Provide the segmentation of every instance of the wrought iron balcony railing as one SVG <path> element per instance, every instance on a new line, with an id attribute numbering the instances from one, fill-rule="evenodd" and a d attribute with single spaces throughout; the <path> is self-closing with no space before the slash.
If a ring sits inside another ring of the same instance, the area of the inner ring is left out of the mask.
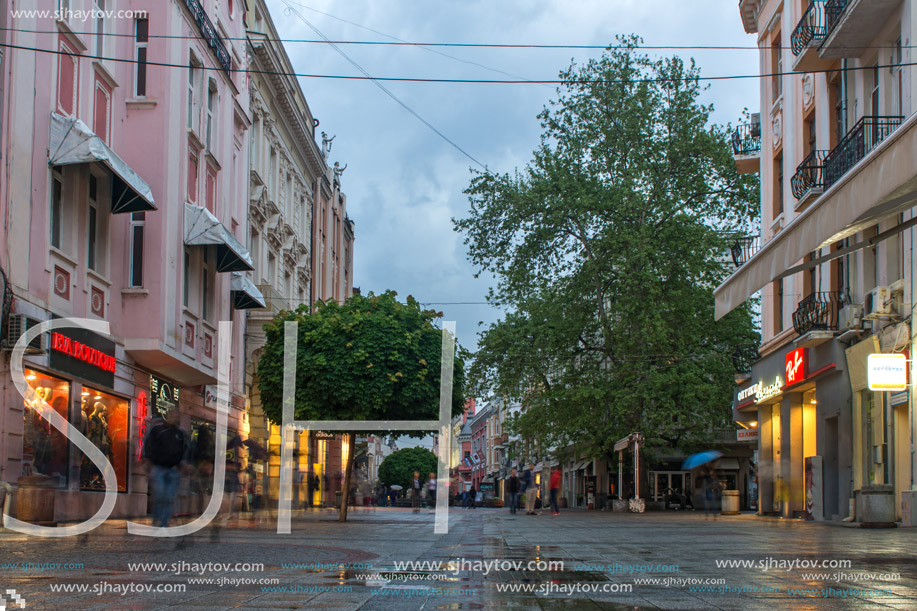
<path id="1" fill-rule="evenodd" d="M 225 45 L 206 13 L 203 6 L 199 0 L 184 0 L 185 4 L 190 11 L 201 32 L 202 36 L 215 55 L 220 66 L 226 71 L 230 71 L 232 67 L 232 63 L 231 56 Z"/>
<path id="2" fill-rule="evenodd" d="M 754 155 L 759 153 L 761 148 L 761 129 L 760 122 L 754 123 L 748 124 L 741 124 L 736 127 L 732 134 L 732 146 L 735 155 Z"/>
<path id="3" fill-rule="evenodd" d="M 836 331 L 838 327 L 838 313 L 846 305 L 850 303 L 849 295 L 841 290 L 833 292 L 818 292 L 808 295 L 799 302 L 796 310 L 793 314 L 793 323 L 794 329 L 800 336 L 815 330 L 821 330 Z"/>
<path id="4" fill-rule="evenodd" d="M 737 236 L 734 242 L 730 248 L 732 259 L 737 269 L 742 266 L 756 253 L 760 246 L 759 235 L 749 235 L 747 236 Z"/>
<path id="5" fill-rule="evenodd" d="M 795 173 L 791 180 L 791 186 L 794 197 L 798 200 L 804 197 L 815 189 L 825 189 L 825 159 L 829 151 L 816 150 L 811 152 L 802 162 L 797 168 Z"/>
<path id="6" fill-rule="evenodd" d="M 739 346 L 735 351 L 732 356 L 734 366 L 737 373 L 751 373 L 752 364 L 759 359 L 758 346 L 755 344 L 748 344 L 750 345 Z"/>
<path id="7" fill-rule="evenodd" d="M 809 0 L 808 6 L 791 35 L 791 46 L 794 56 L 799 56 L 813 41 L 818 42 L 827 35 L 827 26 L 825 6 L 827 0 Z"/>
<path id="8" fill-rule="evenodd" d="M 850 0 L 828 0 L 825 4 L 826 28 L 826 35 L 830 33 L 838 23 L 846 10 Z"/>
<path id="9" fill-rule="evenodd" d="M 867 116 L 860 119 L 844 137 L 828 154 L 825 159 L 825 188 L 830 187 L 896 129 L 905 118 L 901 116 Z"/>

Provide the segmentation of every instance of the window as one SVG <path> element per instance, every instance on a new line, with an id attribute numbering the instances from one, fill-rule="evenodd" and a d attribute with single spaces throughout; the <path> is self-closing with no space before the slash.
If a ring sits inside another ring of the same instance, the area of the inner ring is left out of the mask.
<path id="1" fill-rule="evenodd" d="M 817 127 L 815 110 L 813 111 L 805 121 L 806 139 L 806 148 L 804 151 L 804 156 L 806 156 L 817 150 Z"/>
<path id="2" fill-rule="evenodd" d="M 37 371 L 26 369 L 25 373 L 27 382 L 42 400 L 24 401 L 24 424 L 22 442 L 22 475 L 45 475 L 57 478 L 56 485 L 63 486 L 67 483 L 69 453 L 67 438 L 38 414 L 43 410 L 43 402 L 48 404 L 61 417 L 67 421 L 70 392 L 70 385 L 67 381 L 47 375 Z"/>
<path id="3" fill-rule="evenodd" d="M 893 61 L 892 73 L 893 75 L 893 85 L 895 97 L 894 110 L 896 115 L 901 116 L 904 114 L 903 105 L 903 73 L 902 66 L 903 60 L 902 43 L 900 35 L 896 40 Z"/>
<path id="4" fill-rule="evenodd" d="M 130 257 L 129 278 L 128 287 L 143 287 L 143 244 L 145 220 L 145 212 L 135 212 L 131 214 L 130 223 Z"/>
<path id="5" fill-rule="evenodd" d="M 90 174 L 89 179 L 89 208 L 88 225 L 87 264 L 90 269 L 97 270 L 98 211 L 98 181 L 95 175 Z"/>
<path id="6" fill-rule="evenodd" d="M 63 207 L 62 201 L 63 179 L 61 174 L 56 170 L 52 173 L 51 200 L 50 229 L 51 233 L 50 237 L 51 245 L 56 248 L 61 249 L 62 245 Z"/>
<path id="7" fill-rule="evenodd" d="M 189 202 L 196 203 L 198 176 L 198 166 L 199 160 L 198 155 L 194 148 L 189 145 L 189 153 L 187 194 Z"/>
<path id="8" fill-rule="evenodd" d="M 94 444 L 111 463 L 114 469 L 119 492 L 127 492 L 130 410 L 128 401 L 89 387 L 83 386 L 80 416 L 80 427 L 90 442 Z M 80 470 L 80 489 L 85 490 L 105 490 L 105 482 L 97 466 L 83 455 Z"/>
<path id="9" fill-rule="evenodd" d="M 835 139 L 832 145 L 835 145 L 844 138 L 846 131 L 845 98 L 845 93 L 843 85 L 843 78 L 839 76 L 834 83 L 834 91 L 835 135 Z"/>
<path id="10" fill-rule="evenodd" d="M 276 200 L 278 199 L 277 188 L 277 154 L 276 149 L 272 146 L 270 150 L 270 160 L 268 184 L 271 198 Z"/>
<path id="11" fill-rule="evenodd" d="M 58 13 L 57 18 L 63 21 L 69 21 L 70 13 L 70 0 L 57 0 Z"/>
<path id="12" fill-rule="evenodd" d="M 104 56 L 104 51 L 105 25 L 104 21 L 105 11 L 105 0 L 93 0 L 94 9 L 93 16 L 95 20 L 95 55 L 100 58 Z"/>
<path id="13" fill-rule="evenodd" d="M 94 120 L 93 129 L 96 135 L 105 142 L 110 144 L 109 134 L 111 91 L 107 84 L 104 83 L 98 75 L 96 74 L 94 104 Z"/>
<path id="14" fill-rule="evenodd" d="M 774 282 L 774 302 L 773 306 L 774 326 L 774 335 L 779 334 L 783 328 L 783 309 L 784 293 L 783 278 Z"/>
<path id="15" fill-rule="evenodd" d="M 287 272 L 284 275 L 284 290 L 288 292 L 286 292 L 285 297 L 292 299 L 293 295 L 293 288 L 294 290 L 291 273 Z"/>
<path id="16" fill-rule="evenodd" d="M 234 4 L 233 0 L 228 0 L 228 13 L 230 17 L 230 18 L 234 17 Z"/>
<path id="17" fill-rule="evenodd" d="M 260 170 L 259 164 L 260 162 L 260 157 L 259 153 L 261 148 L 261 118 L 259 115 L 255 115 L 253 119 L 251 138 L 251 165 L 256 171 Z"/>
<path id="18" fill-rule="evenodd" d="M 57 84 L 58 88 L 57 109 L 63 114 L 69 116 L 75 115 L 77 107 L 78 73 L 77 66 L 77 57 L 61 35 L 60 39 L 58 61 L 58 75 Z"/>
<path id="19" fill-rule="evenodd" d="M 267 284 L 273 284 L 276 280 L 276 258 L 273 252 L 269 252 L 268 255 Z"/>
<path id="20" fill-rule="evenodd" d="M 773 219 L 782 214 L 784 209 L 784 181 L 783 162 L 782 153 L 775 158 L 774 163 L 775 181 L 773 199 Z"/>
<path id="21" fill-rule="evenodd" d="M 190 253 L 187 247 L 184 249 L 183 264 L 183 275 L 182 298 L 183 306 L 188 307 L 190 302 L 190 273 L 191 269 L 190 262 Z"/>
<path id="22" fill-rule="evenodd" d="M 904 232 L 899 230 L 896 237 L 896 252 L 897 270 L 896 279 L 900 279 L 904 278 L 905 266 L 905 261 Z M 904 223 L 904 213 L 900 213 L 897 218 L 898 222 L 897 224 L 900 225 Z"/>
<path id="23" fill-rule="evenodd" d="M 252 231 L 251 234 L 250 253 L 251 251 L 252 260 L 256 270 L 261 270 L 262 264 L 260 257 L 260 236 L 256 231 Z"/>
<path id="24" fill-rule="evenodd" d="M 215 213 L 216 187 L 217 179 L 215 170 L 208 164 L 207 166 L 205 184 L 205 204 L 208 210 Z"/>
<path id="25" fill-rule="evenodd" d="M 214 148 L 214 144 L 212 140 L 213 134 L 213 119 L 216 101 L 216 84 L 214 80 L 210 79 L 208 87 L 207 98 L 206 121 L 205 141 L 206 149 L 209 151 Z"/>
<path id="26" fill-rule="evenodd" d="M 203 264 L 202 267 L 202 281 L 201 285 L 202 291 L 201 314 L 203 319 L 209 320 L 212 314 L 211 299 L 212 289 L 211 264 L 209 254 L 210 247 L 205 247 L 202 251 Z"/>
<path id="27" fill-rule="evenodd" d="M 144 17 L 136 19 L 135 24 L 135 57 L 136 61 L 135 96 L 140 97 L 146 97 L 147 75 L 147 59 L 148 41 L 149 19 Z"/>
<path id="28" fill-rule="evenodd" d="M 869 115 L 878 116 L 881 114 L 880 107 L 880 98 L 879 94 L 880 82 L 880 73 L 878 63 L 872 67 L 871 74 L 872 86 L 870 94 L 870 102 Z"/>
<path id="29" fill-rule="evenodd" d="M 772 42 L 772 78 L 772 86 L 773 100 L 776 101 L 782 94 L 782 80 L 783 65 L 781 43 L 779 34 Z"/>
<path id="30" fill-rule="evenodd" d="M 197 98 L 198 82 L 201 77 L 202 67 L 192 57 L 189 63 L 188 90 L 187 95 L 187 112 L 188 116 L 187 123 L 189 129 L 195 129 L 197 121 L 197 106 L 198 102 Z"/>

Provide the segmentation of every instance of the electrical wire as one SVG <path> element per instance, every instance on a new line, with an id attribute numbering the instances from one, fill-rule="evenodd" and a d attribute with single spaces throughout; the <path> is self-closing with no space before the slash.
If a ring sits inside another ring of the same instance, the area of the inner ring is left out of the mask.
<path id="1" fill-rule="evenodd" d="M 282 38 L 258 37 L 267 42 L 302 44 L 326 44 L 368 46 L 392 46 L 472 48 L 557 50 L 612 50 L 632 48 L 628 45 L 547 44 L 519 43 L 466 43 L 407 41 L 328 14 L 312 9 L 345 22 L 395 40 L 390 41 L 313 39 L 299 38 Z M 773 46 L 763 47 L 744 45 L 641 45 L 634 50 L 702 50 L 725 51 L 744 50 L 748 51 L 793 50 L 792 46 Z M 832 49 L 855 50 L 898 49 L 916 49 L 917 45 L 832 45 Z M 59 34 L 61 30 L 43 30 L 5 27 L 0 30 L 25 33 L 46 34 Z M 176 39 L 195 40 L 201 37 L 194 35 L 163 35 L 147 34 L 150 39 Z M 100 35 L 108 37 L 127 37 L 134 38 L 134 34 L 105 32 Z M 221 36 L 221 40 L 244 41 L 249 37 L 237 37 Z M 93 31 L 92 36 L 99 35 Z"/>
<path id="2" fill-rule="evenodd" d="M 796 71 L 775 72 L 758 74 L 740 74 L 709 76 L 695 76 L 676 78 L 663 77 L 655 78 L 620 79 L 565 79 L 513 80 L 487 79 L 460 79 L 405 77 L 383 77 L 368 75 L 315 74 L 238 68 L 226 70 L 220 67 L 198 66 L 199 69 L 216 72 L 258 74 L 304 78 L 347 80 L 365 80 L 385 82 L 441 83 L 448 84 L 505 84 L 522 85 L 599 83 L 608 85 L 623 84 L 718 81 L 758 79 L 809 74 L 829 74 L 846 71 L 856 71 L 917 66 L 917 62 L 901 62 L 893 64 L 878 64 L 863 66 Z M 0 48 L 5 48 L 59 55 L 73 55 L 64 51 L 0 43 Z M 135 59 L 129 59 L 81 54 L 77 57 L 123 63 L 136 63 Z M 186 69 L 188 65 L 149 61 L 144 64 L 151 66 Z"/>
<path id="3" fill-rule="evenodd" d="M 339 47 L 334 44 L 330 45 L 346 60 L 371 81 L 384 93 L 442 139 L 474 163 L 487 171 L 487 166 L 479 161 L 423 117 L 411 107 L 404 102 L 369 73 L 358 63 L 350 57 Z M 290 12 L 298 17 L 319 36 L 324 39 L 328 39 L 321 31 L 290 5 L 289 0 L 283 0 Z"/>

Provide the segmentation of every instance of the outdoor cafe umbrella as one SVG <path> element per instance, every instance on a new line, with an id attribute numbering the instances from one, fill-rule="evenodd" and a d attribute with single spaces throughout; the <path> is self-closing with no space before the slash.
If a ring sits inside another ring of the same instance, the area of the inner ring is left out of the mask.
<path id="1" fill-rule="evenodd" d="M 689 470 L 704 464 L 714 461 L 722 456 L 722 452 L 715 450 L 711 450 L 692 455 L 685 460 L 682 466 L 682 470 Z"/>
<path id="2" fill-rule="evenodd" d="M 399 485 L 395 484 L 388 487 L 392 490 L 394 490 L 399 491 L 403 489 L 403 487 Z"/>

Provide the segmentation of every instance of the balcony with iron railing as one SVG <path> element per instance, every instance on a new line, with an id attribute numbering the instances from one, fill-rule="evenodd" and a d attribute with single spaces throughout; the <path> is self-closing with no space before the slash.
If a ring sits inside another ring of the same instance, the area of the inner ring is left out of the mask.
<path id="1" fill-rule="evenodd" d="M 824 61 L 819 58 L 819 48 L 827 33 L 826 0 L 810 0 L 807 7 L 791 35 L 791 48 L 796 59 L 792 68 L 797 71 L 807 71 L 820 69 Z"/>
<path id="2" fill-rule="evenodd" d="M 825 188 L 825 159 L 830 151 L 815 150 L 805 157 L 797 168 L 795 173 L 791 179 L 791 187 L 793 195 L 797 199 L 796 210 L 800 209 L 823 193 Z"/>
<path id="3" fill-rule="evenodd" d="M 838 330 L 838 314 L 842 308 L 850 303 L 849 294 L 844 291 L 835 291 L 831 292 L 817 292 L 809 294 L 800 301 L 792 316 L 794 329 L 800 336 L 804 336 L 814 331 L 833 332 Z"/>
<path id="4" fill-rule="evenodd" d="M 820 45 L 819 54 L 821 58 L 830 59 L 861 56 L 874 44 L 874 40 L 888 24 L 901 4 L 901 0 L 827 0 L 824 7 L 825 15 L 826 33 Z"/>
<path id="5" fill-rule="evenodd" d="M 732 356 L 733 364 L 737 374 L 747 374 L 751 372 L 752 364 L 760 358 L 757 344 L 748 344 L 737 347 Z"/>
<path id="6" fill-rule="evenodd" d="M 838 144 L 826 155 L 824 163 L 825 189 L 829 188 L 894 131 L 902 123 L 904 116 L 868 116 L 860 119 Z"/>
<path id="7" fill-rule="evenodd" d="M 731 142 L 738 172 L 743 174 L 757 172 L 759 169 L 761 145 L 761 128 L 759 114 L 755 112 L 750 123 L 739 124 L 731 134 Z"/>
<path id="8" fill-rule="evenodd" d="M 730 253 L 735 267 L 738 268 L 745 264 L 760 248 L 760 240 L 759 235 L 745 235 L 743 236 L 736 236 L 735 240 L 730 248 Z"/>
<path id="9" fill-rule="evenodd" d="M 252 312 L 266 312 L 272 314 L 287 310 L 289 310 L 289 304 L 286 298 L 270 284 L 259 284 L 257 287 L 263 296 L 266 306 L 264 309 L 252 310 Z"/>
<path id="10" fill-rule="evenodd" d="M 231 56 L 225 44 L 207 15 L 200 0 L 184 0 L 185 4 L 199 28 L 203 38 L 216 57 L 217 61 L 222 68 L 228 72 L 232 70 L 232 61 Z"/>

